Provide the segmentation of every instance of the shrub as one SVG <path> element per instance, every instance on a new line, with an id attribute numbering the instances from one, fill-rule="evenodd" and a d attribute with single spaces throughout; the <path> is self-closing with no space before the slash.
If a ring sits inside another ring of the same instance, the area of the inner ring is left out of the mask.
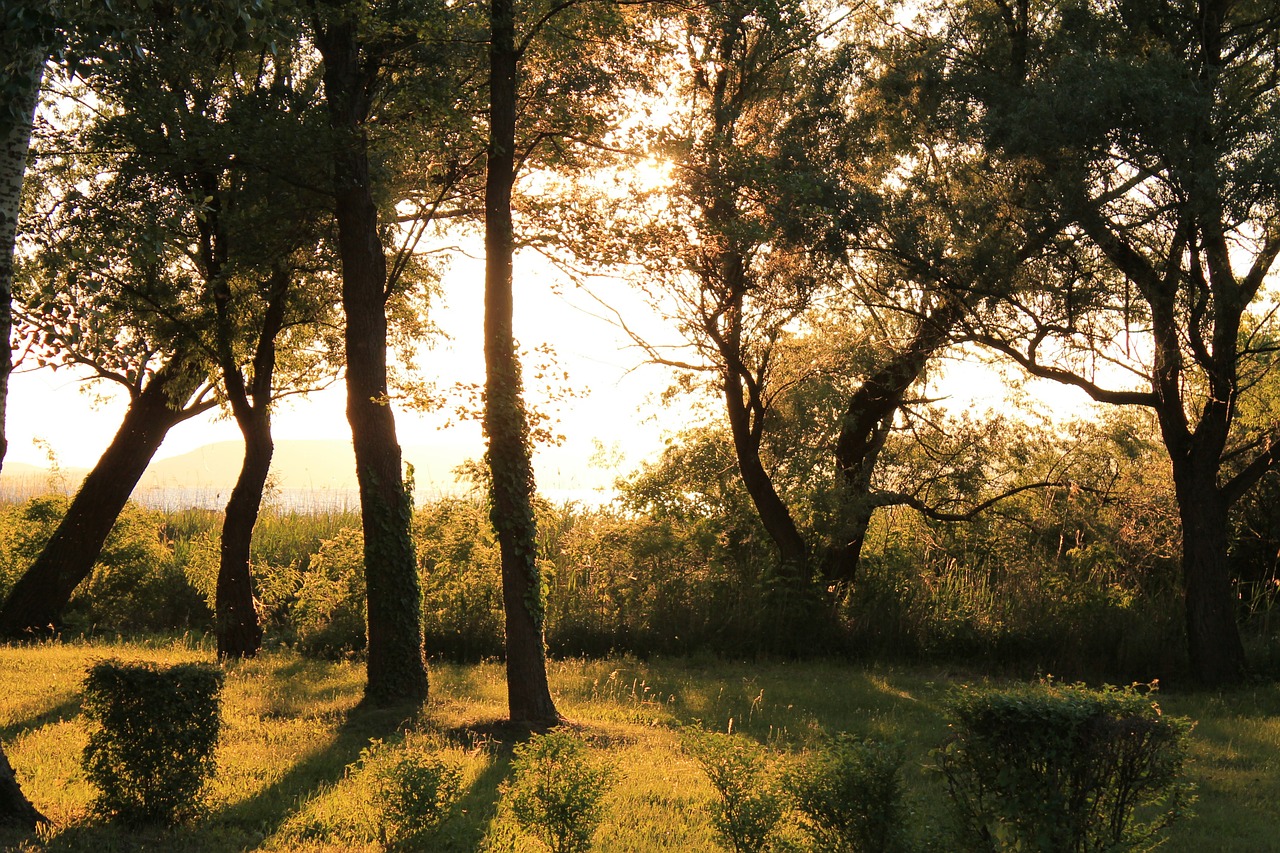
<path id="1" fill-rule="evenodd" d="M 457 765 L 448 763 L 436 757 L 412 751 L 381 767 L 378 773 L 376 796 L 382 811 L 384 821 L 394 837 L 405 837 L 429 831 L 443 823 L 459 800 L 462 790 L 462 771 Z"/>
<path id="2" fill-rule="evenodd" d="M 361 530 L 345 529 L 336 536 L 322 543 L 318 552 L 311 557 L 308 571 L 304 574 L 292 612 L 299 647 L 304 653 L 326 657 L 338 657 L 365 649 L 365 584 L 363 538 Z"/>
<path id="3" fill-rule="evenodd" d="M 717 832 L 735 853 L 754 853 L 767 850 L 772 836 L 784 813 L 784 797 L 762 747 L 742 736 L 690 729 L 683 734 L 682 746 L 702 767 L 719 796 L 712 808 L 712 822 Z"/>
<path id="4" fill-rule="evenodd" d="M 84 715 L 98 727 L 91 732 L 82 759 L 88 778 L 100 791 L 93 807 L 96 813 L 131 823 L 146 822 L 173 823 L 198 811 L 202 786 L 215 770 L 214 750 L 220 731 L 219 696 L 224 676 L 220 669 L 202 664 L 184 664 L 163 668 L 150 664 L 129 664 L 116 661 L 101 661 L 92 666 L 84 683 Z"/>
<path id="5" fill-rule="evenodd" d="M 898 772 L 904 759 L 902 746 L 860 740 L 841 733 L 825 748 L 811 753 L 788 776 L 787 783 L 801 817 L 801 825 L 812 838 L 816 850 L 850 853 L 891 853 L 905 849 L 906 814 Z"/>
<path id="6" fill-rule="evenodd" d="M 1160 831 L 1185 812 L 1190 787 L 1180 779 L 1191 725 L 1186 719 L 1163 716 L 1155 702 L 1135 688 L 1092 690 L 1084 687 L 1048 685 L 1005 690 L 963 692 L 949 701 L 953 735 L 935 755 L 959 819 L 963 842 L 973 850 L 1065 851 L 1144 850 L 1158 845 Z"/>
<path id="7" fill-rule="evenodd" d="M 426 648 L 461 661 L 501 655 L 503 650 L 503 630 L 501 578 L 501 557 L 485 504 L 480 500 L 461 498 L 443 498 L 419 510 L 414 516 L 413 531 L 416 551 L 420 565 L 423 602 L 423 623 Z"/>
<path id="8" fill-rule="evenodd" d="M 534 737 L 515 748 L 511 779 L 502 789 L 519 824 L 555 853 L 578 853 L 589 849 L 591 838 L 603 815 L 602 800 L 613 771 L 611 767 L 592 760 L 586 742 L 568 731 L 558 730 Z"/>

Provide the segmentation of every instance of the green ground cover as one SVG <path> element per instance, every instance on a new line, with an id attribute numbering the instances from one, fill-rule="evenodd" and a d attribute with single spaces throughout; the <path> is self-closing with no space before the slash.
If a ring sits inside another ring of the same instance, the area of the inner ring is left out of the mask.
<path id="1" fill-rule="evenodd" d="M 93 643 L 0 647 L 0 737 L 29 796 L 55 825 L 36 842 L 0 836 L 0 849 L 75 851 L 408 850 L 519 851 L 539 849 L 519 828 L 498 793 L 521 733 L 501 723 L 506 693 L 499 664 L 433 666 L 431 702 L 418 712 L 358 709 L 364 674 L 360 664 L 314 661 L 280 650 L 229 668 L 224 697 L 224 730 L 205 817 L 173 830 L 129 830 L 93 822 L 88 811 L 93 792 L 79 765 L 87 734 L 79 703 L 80 686 L 90 661 L 110 657 L 171 663 L 213 659 L 207 645 L 182 641 L 159 643 Z M 678 726 L 690 724 L 745 733 L 787 757 L 839 731 L 905 742 L 904 781 L 914 810 L 911 831 L 920 840 L 933 836 L 947 815 L 941 782 L 928 771 L 929 753 L 947 734 L 940 704 L 954 686 L 982 682 L 972 674 L 934 669 L 857 667 L 831 663 L 725 663 L 719 660 L 613 660 L 553 661 L 550 674 L 560 709 L 583 736 L 617 763 L 594 848 L 603 851 L 718 850 L 708 813 L 713 792 L 694 762 L 680 750 Z M 1195 817 L 1173 827 L 1164 851 L 1280 851 L 1280 686 L 1270 682 L 1232 691 L 1159 694 L 1163 710 L 1197 720 L 1189 774 L 1199 790 Z M 462 767 L 464 790 L 459 808 L 423 848 L 385 839 L 375 794 L 376 767 L 407 750 L 426 750 Z"/>

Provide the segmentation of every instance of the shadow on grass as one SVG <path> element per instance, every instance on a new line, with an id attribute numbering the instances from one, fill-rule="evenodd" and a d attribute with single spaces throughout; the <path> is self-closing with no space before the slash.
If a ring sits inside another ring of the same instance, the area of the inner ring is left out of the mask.
<path id="1" fill-rule="evenodd" d="M 79 694 L 73 694 L 60 701 L 23 719 L 19 719 L 0 727 L 0 742 L 8 742 L 28 732 L 50 725 L 55 725 L 73 719 L 81 713 L 81 698 Z"/>
<path id="2" fill-rule="evenodd" d="M 499 811 L 501 785 L 511 774 L 513 748 L 536 734 L 548 731 L 550 726 L 531 726 L 500 719 L 460 726 L 444 730 L 444 735 L 465 749 L 484 748 L 490 755 L 489 763 L 468 788 L 451 817 L 438 829 L 401 839 L 386 849 L 400 853 L 413 853 L 426 850 L 443 853 L 467 853 L 480 849 L 490 831 Z"/>
<path id="3" fill-rule="evenodd" d="M 278 832 L 287 820 L 306 803 L 313 794 L 341 779 L 347 766 L 355 761 L 372 739 L 391 737 L 419 711 L 416 707 L 368 708 L 357 706 L 348 713 L 346 719 L 337 729 L 331 745 L 297 762 L 279 779 L 248 798 L 206 815 L 197 821 L 171 828 L 153 827 L 128 827 L 112 823 L 77 824 L 67 827 L 50 838 L 41 849 L 50 853 L 73 853 L 77 851 L 130 851 L 153 850 L 194 852 L 253 849 Z"/>

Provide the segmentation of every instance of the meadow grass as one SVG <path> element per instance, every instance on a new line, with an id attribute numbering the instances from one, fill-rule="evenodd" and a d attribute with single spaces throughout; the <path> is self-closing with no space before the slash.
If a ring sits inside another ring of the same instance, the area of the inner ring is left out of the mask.
<path id="1" fill-rule="evenodd" d="M 501 664 L 432 666 L 432 700 L 422 709 L 376 710 L 359 707 L 364 671 L 358 663 L 313 661 L 282 650 L 228 667 L 218 765 L 203 818 L 174 829 L 126 829 L 94 821 L 89 810 L 94 793 L 79 767 L 87 732 L 79 707 L 80 685 L 90 661 L 105 658 L 173 663 L 214 659 L 208 642 L 186 639 L 145 643 L 75 642 L 0 648 L 0 737 L 28 795 L 55 825 L 35 841 L 0 835 L 0 849 L 64 851 L 304 851 L 345 850 L 534 851 L 540 847 L 521 831 L 498 794 L 510 772 L 511 748 L 528 734 L 503 723 L 505 689 Z M 720 660 L 554 660 L 549 672 L 560 710 L 580 733 L 617 763 L 594 849 L 602 851 L 719 851 L 710 822 L 711 786 L 679 745 L 682 724 L 739 732 L 766 743 L 784 758 L 839 730 L 905 743 L 904 783 L 914 809 L 911 831 L 919 841 L 934 835 L 947 816 L 941 781 L 928 771 L 930 751 L 947 735 L 942 705 L 949 690 L 982 677 L 938 669 L 857 667 L 835 663 L 728 663 Z M 1174 827 L 1164 851 L 1280 851 L 1280 825 L 1273 806 L 1280 798 L 1280 685 L 1266 684 L 1228 692 L 1159 694 L 1164 711 L 1197 719 L 1190 776 L 1198 787 L 1197 816 Z M 406 750 L 428 751 L 462 768 L 463 797 L 454 814 L 428 839 L 388 839 L 375 798 L 377 767 Z"/>

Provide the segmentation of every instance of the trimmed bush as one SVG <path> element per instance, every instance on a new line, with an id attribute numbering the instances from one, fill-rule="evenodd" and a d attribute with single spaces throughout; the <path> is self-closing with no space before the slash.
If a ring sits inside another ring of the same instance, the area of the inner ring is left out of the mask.
<path id="1" fill-rule="evenodd" d="M 785 812 L 785 800 L 765 751 L 760 745 L 743 737 L 688 728 L 683 735 L 682 746 L 702 767 L 719 796 L 712 808 L 712 822 L 722 841 L 736 853 L 756 853 L 769 849 L 771 839 Z"/>
<path id="2" fill-rule="evenodd" d="M 849 853 L 892 853 L 906 849 L 905 830 L 907 816 L 898 772 L 905 757 L 900 744 L 885 744 L 841 734 L 825 747 L 806 756 L 790 774 L 786 780 L 804 829 L 812 839 L 815 850 Z"/>
<path id="3" fill-rule="evenodd" d="M 100 792 L 92 807 L 97 814 L 131 823 L 174 823 L 198 811 L 204 783 L 215 771 L 214 749 L 220 732 L 219 697 L 225 674 L 218 668 L 202 664 L 185 664 L 168 667 L 108 660 L 93 664 L 84 683 L 83 711 L 96 728 L 91 732 L 82 759 L 87 776 Z"/>
<path id="4" fill-rule="evenodd" d="M 953 735 L 935 755 L 959 819 L 960 838 L 967 849 L 986 851 L 1016 850 L 1055 853 L 1151 849 L 1159 843 L 1159 832 L 1184 813 L 1190 801 L 1190 786 L 1179 778 L 1188 753 L 1189 720 L 1164 716 L 1150 695 L 1133 688 L 1092 690 L 1082 686 L 1045 685 L 1004 690 L 961 692 L 948 703 Z"/>
<path id="5" fill-rule="evenodd" d="M 503 785 L 502 794 L 509 800 L 512 811 L 520 825 L 555 853 L 579 853 L 589 850 L 591 839 L 603 815 L 602 801 L 613 772 L 612 767 L 592 759 L 588 746 L 581 738 L 565 730 L 556 730 L 543 735 L 535 735 L 527 742 L 515 747 L 512 768 L 512 779 Z"/>

